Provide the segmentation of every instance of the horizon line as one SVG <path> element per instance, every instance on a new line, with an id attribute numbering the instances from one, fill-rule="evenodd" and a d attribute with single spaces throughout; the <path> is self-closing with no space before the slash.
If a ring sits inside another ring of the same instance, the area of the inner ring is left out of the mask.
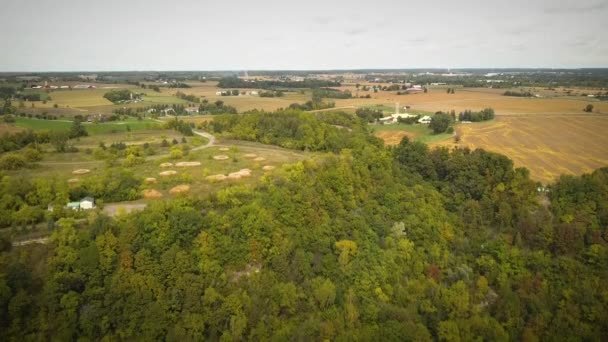
<path id="1" fill-rule="evenodd" d="M 470 70 L 575 70 L 598 69 L 608 69 L 608 66 L 561 67 L 546 67 L 541 67 L 417 67 L 395 68 L 391 67 L 385 68 L 321 68 L 317 69 L 313 68 L 307 69 L 268 69 L 264 68 L 252 69 L 247 69 L 243 68 L 237 69 L 129 69 L 105 69 L 58 70 L 19 70 L 15 71 L 5 70 L 0 70 L 0 74 L 38 73 L 91 73 L 136 72 L 245 72 L 261 72 L 281 71 L 285 72 L 294 71 L 300 72 L 311 71 L 392 71 L 419 70 L 445 70 L 449 71 Z"/>

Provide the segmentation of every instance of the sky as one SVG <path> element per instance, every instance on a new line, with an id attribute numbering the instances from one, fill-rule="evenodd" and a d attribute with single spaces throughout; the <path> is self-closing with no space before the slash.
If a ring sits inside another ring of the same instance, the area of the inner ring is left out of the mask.
<path id="1" fill-rule="evenodd" d="M 387 68 L 486 68 L 537 67 L 558 68 L 608 67 L 608 0 L 417 0 L 309 0 L 293 2 L 284 0 L 213 0 L 0 0 L 0 71 L 96 71 L 157 70 L 301 70 Z"/>

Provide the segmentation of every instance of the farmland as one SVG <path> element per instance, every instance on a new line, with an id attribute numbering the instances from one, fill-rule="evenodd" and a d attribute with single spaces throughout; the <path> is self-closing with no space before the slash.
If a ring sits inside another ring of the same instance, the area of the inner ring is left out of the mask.
<path id="1" fill-rule="evenodd" d="M 443 86 L 429 87 L 427 93 L 397 95 L 395 91 L 364 91 L 353 83 L 345 83 L 336 89 L 351 91 L 355 98 L 347 99 L 325 99 L 335 103 L 335 109 L 322 110 L 341 110 L 353 114 L 357 108 L 364 107 L 383 111 L 385 115 L 394 113 L 395 103 L 400 103 L 400 107 L 409 106 L 409 113 L 426 115 L 439 111 L 451 111 L 478 110 L 490 106 L 497 112 L 495 121 L 488 123 L 457 126 L 457 132 L 462 138 L 459 146 L 482 148 L 506 154 L 513 159 L 518 166 L 525 166 L 531 170 L 533 178 L 545 182 L 551 181 L 561 173 L 579 174 L 607 164 L 606 153 L 597 142 L 605 142 L 605 138 L 589 132 L 595 127 L 606 127 L 606 118 L 598 115 L 608 112 L 608 102 L 589 98 L 584 94 L 602 91 L 598 89 L 570 88 L 559 87 L 555 89 L 525 88 L 539 97 L 525 97 L 503 96 L 505 89 L 455 87 L 455 94 L 448 94 Z M 179 91 L 213 103 L 219 100 L 241 112 L 256 109 L 270 111 L 287 107 L 293 103 L 301 104 L 311 99 L 312 90 L 308 89 L 292 89 L 285 91 L 283 97 L 261 97 L 254 95 L 224 96 L 217 95 L 218 87 L 216 81 L 188 81 L 189 88 L 160 88 L 160 92 L 151 89 L 156 83 L 146 82 L 147 90 L 131 84 L 97 84 L 95 89 L 54 90 L 47 94 L 52 98 L 45 104 L 36 101 L 35 108 L 24 107 L 29 111 L 36 113 L 43 111 L 58 116 L 60 120 L 47 121 L 23 117 L 18 117 L 14 125 L 7 125 L 4 131 L 22 128 L 43 129 L 69 129 L 71 122 L 66 119 L 78 114 L 109 113 L 116 109 L 144 107 L 156 104 L 189 104 L 175 95 Z M 387 144 L 398 144 L 404 136 L 434 145 L 455 146 L 451 134 L 432 135 L 425 125 L 372 125 L 372 131 Z M 86 130 L 93 136 L 131 131 L 140 131 L 158 128 L 159 122 L 128 119 L 118 122 L 93 124 L 85 123 Z M 138 93 L 143 93 L 142 101 L 136 103 L 114 104 L 103 98 L 104 93 L 115 88 L 125 88 Z M 213 119 L 213 115 L 183 117 L 184 121 L 199 124 Z M 581 110 L 588 104 L 593 104 L 594 116 L 588 116 Z M 363 83 L 368 86 L 387 86 L 391 84 Z M 371 98 L 358 98 L 369 94 Z"/>
<path id="2" fill-rule="evenodd" d="M 608 127 L 608 116 L 562 115 L 539 115 L 520 116 L 498 116 L 493 122 L 459 125 L 456 130 L 462 139 L 457 145 L 452 138 L 436 143 L 432 146 L 481 148 L 506 155 L 513 160 L 516 166 L 530 169 L 532 178 L 547 183 L 553 181 L 561 174 L 572 174 L 577 175 L 590 172 L 594 169 L 608 165 L 608 137 L 603 128 Z"/>

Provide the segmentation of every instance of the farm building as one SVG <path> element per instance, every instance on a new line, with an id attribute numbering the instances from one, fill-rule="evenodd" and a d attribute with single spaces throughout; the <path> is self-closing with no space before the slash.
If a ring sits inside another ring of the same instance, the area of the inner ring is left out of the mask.
<path id="1" fill-rule="evenodd" d="M 199 107 L 187 107 L 189 108 L 185 108 L 185 111 L 190 114 L 197 113 L 199 112 Z"/>
<path id="2" fill-rule="evenodd" d="M 406 92 L 409 93 L 420 93 L 424 91 L 424 87 L 423 89 L 420 85 L 414 85 L 411 87 L 406 89 Z"/>
<path id="3" fill-rule="evenodd" d="M 81 201 L 69 202 L 66 206 L 66 208 L 74 210 L 89 210 L 95 208 L 94 202 L 94 198 L 90 197 L 86 197 L 80 200 Z M 52 207 L 50 205 L 48 210 L 52 211 Z"/>
<path id="4" fill-rule="evenodd" d="M 94 198 L 90 197 L 87 196 L 80 201 L 80 209 L 86 210 L 91 209 L 95 207 L 94 202 Z"/>
<path id="5" fill-rule="evenodd" d="M 430 123 L 432 119 L 430 116 L 424 116 L 418 120 L 419 123 L 426 124 L 430 124 Z"/>
<path id="6" fill-rule="evenodd" d="M 399 118 L 403 119 L 415 117 L 417 117 L 417 115 L 410 114 L 406 113 L 403 113 L 399 114 L 393 114 L 387 117 L 386 117 L 379 119 L 380 122 L 384 124 L 393 124 L 398 123 Z"/>

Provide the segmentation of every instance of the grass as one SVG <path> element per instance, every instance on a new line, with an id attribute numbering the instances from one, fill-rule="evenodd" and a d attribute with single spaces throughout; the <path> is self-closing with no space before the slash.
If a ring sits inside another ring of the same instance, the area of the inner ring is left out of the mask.
<path id="1" fill-rule="evenodd" d="M 83 123 L 88 133 L 92 135 L 104 134 L 120 132 L 127 132 L 128 128 L 132 131 L 137 131 L 155 129 L 160 128 L 161 124 L 155 121 L 149 120 L 128 119 L 128 120 L 116 122 L 96 123 Z M 51 131 L 60 130 L 69 130 L 72 125 L 72 121 L 62 120 L 46 120 L 20 117 L 16 117 L 15 126 L 28 129 L 37 130 L 47 130 Z"/>
<path id="2" fill-rule="evenodd" d="M 397 139 L 400 141 L 403 136 L 407 136 L 418 141 L 429 143 L 440 141 L 453 136 L 453 134 L 444 133 L 440 134 L 433 134 L 426 124 L 416 124 L 410 125 L 399 123 L 398 124 L 384 125 L 377 124 L 372 126 L 372 130 L 380 137 L 388 143 L 395 141 L 395 137 L 401 137 Z"/>
<path id="3" fill-rule="evenodd" d="M 37 119 L 21 117 L 15 117 L 15 126 L 27 129 L 38 130 L 69 130 L 72 124 L 72 121 L 62 120 L 49 120 Z"/>

